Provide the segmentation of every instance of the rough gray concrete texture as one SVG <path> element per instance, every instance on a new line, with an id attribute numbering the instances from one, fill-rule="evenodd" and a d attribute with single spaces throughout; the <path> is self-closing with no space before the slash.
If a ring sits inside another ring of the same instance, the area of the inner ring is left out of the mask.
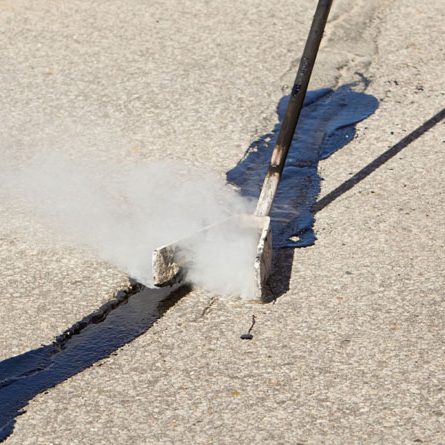
<path id="1" fill-rule="evenodd" d="M 31 401 L 6 444 L 126 444 L 130 443 L 251 444 L 445 443 L 444 298 L 444 126 L 442 121 L 361 182 L 316 214 L 317 240 L 313 248 L 279 252 L 271 287 L 276 293 L 285 288 L 290 271 L 289 289 L 274 304 L 260 305 L 214 297 L 195 290 L 169 310 L 152 329 L 105 360 Z M 75 133 L 106 136 L 111 142 L 115 133 L 129 145 L 62 145 L 53 149 L 70 150 L 70 156 L 110 158 L 122 163 L 128 157 L 160 158 L 174 157 L 212 166 L 222 173 L 235 164 L 249 143 L 275 123 L 274 107 L 291 80 L 316 2 L 245 2 L 93 1 L 1 1 L 1 47 L 2 152 L 15 151 L 24 158 L 39 150 L 39 133 L 56 132 L 58 119 Z M 351 81 L 356 70 L 365 73 L 372 81 L 367 92 L 381 100 L 377 113 L 359 125 L 356 139 L 320 165 L 323 197 L 444 107 L 443 48 L 440 41 L 443 11 L 441 2 L 394 1 L 350 2 L 339 0 L 335 3 L 312 86 L 333 86 Z M 47 341 L 125 286 L 126 277 L 105 264 L 84 257 L 81 252 L 47 242 L 44 230 L 9 203 L 1 203 L 1 316 L 0 354 L 4 359 Z M 252 314 L 257 315 L 253 341 L 241 341 L 238 336 L 248 329 Z"/>

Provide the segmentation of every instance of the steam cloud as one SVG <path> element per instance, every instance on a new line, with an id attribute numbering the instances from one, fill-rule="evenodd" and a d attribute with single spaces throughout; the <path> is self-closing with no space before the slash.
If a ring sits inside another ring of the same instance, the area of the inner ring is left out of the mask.
<path id="1" fill-rule="evenodd" d="M 92 253 L 113 264 L 147 286 L 152 286 L 151 256 L 154 248 L 184 238 L 204 227 L 240 213 L 252 213 L 252 204 L 241 197 L 216 173 L 206 173 L 183 163 L 166 161 L 154 162 L 142 161 L 122 166 L 108 162 L 74 161 L 59 155 L 52 154 L 34 158 L 26 166 L 5 168 L 2 174 L 2 189 L 14 199 L 20 199 L 49 226 L 77 244 L 88 247 Z M 220 294 L 236 294 L 248 298 L 253 286 L 253 267 L 256 251 L 257 237 L 255 233 L 236 228 L 232 225 L 222 225 L 221 231 L 211 237 L 205 237 L 193 246 L 194 258 L 188 277 L 194 283 L 212 292 Z"/>

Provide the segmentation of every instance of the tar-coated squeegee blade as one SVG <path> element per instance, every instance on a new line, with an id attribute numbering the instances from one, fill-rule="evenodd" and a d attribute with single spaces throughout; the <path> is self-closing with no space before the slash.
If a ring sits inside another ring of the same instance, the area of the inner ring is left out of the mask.
<path id="1" fill-rule="evenodd" d="M 204 228 L 199 232 L 186 240 L 180 240 L 160 247 L 153 252 L 153 281 L 156 286 L 161 286 L 173 282 L 187 272 L 187 261 L 193 261 L 193 239 L 202 235 L 207 231 L 221 230 L 221 225 L 235 222 L 241 224 L 252 227 L 256 230 L 258 239 L 256 256 L 253 264 L 255 279 L 255 285 L 250 299 L 261 300 L 264 296 L 265 286 L 272 269 L 272 241 L 271 224 L 269 215 L 282 173 L 290 146 L 292 142 L 320 44 L 333 0 L 319 0 L 292 89 L 287 108 L 271 158 L 270 163 L 261 191 L 254 215 L 238 215 L 224 222 Z"/>

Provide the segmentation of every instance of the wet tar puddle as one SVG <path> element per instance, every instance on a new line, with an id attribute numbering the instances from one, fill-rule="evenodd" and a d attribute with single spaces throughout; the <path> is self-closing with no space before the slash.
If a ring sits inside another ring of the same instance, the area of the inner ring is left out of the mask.
<path id="1" fill-rule="evenodd" d="M 356 133 L 355 124 L 369 117 L 378 107 L 378 101 L 374 96 L 364 93 L 369 82 L 361 75 L 360 81 L 345 85 L 334 90 L 327 88 L 307 92 L 303 108 L 286 162 L 271 212 L 274 248 L 287 248 L 306 247 L 315 243 L 316 239 L 313 227 L 314 223 L 314 206 L 319 195 L 321 178 L 318 172 L 318 164 L 352 141 Z M 246 152 L 244 158 L 232 169 L 227 174 L 228 181 L 238 187 L 242 195 L 255 199 L 258 198 L 274 145 L 278 135 L 289 97 L 284 95 L 277 107 L 278 120 L 273 129 L 252 143 Z"/>
<path id="2" fill-rule="evenodd" d="M 149 329 L 164 312 L 190 290 L 184 286 L 174 291 L 170 288 L 160 289 L 133 289 L 134 295 L 122 293 L 113 303 L 109 303 L 69 329 L 53 343 L 0 362 L 0 441 L 4 440 L 12 433 L 16 417 L 24 412 L 23 409 L 31 399 L 40 393 L 62 382 L 89 367 L 96 362 L 107 357 L 112 353 Z"/>

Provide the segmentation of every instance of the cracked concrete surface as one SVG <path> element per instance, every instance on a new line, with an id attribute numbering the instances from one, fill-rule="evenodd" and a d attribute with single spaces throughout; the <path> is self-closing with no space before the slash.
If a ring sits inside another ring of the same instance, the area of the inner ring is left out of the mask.
<path id="1" fill-rule="evenodd" d="M 149 331 L 109 357 L 31 401 L 5 444 L 43 444 L 274 443 L 278 444 L 413 443 L 442 444 L 445 436 L 444 247 L 444 120 L 419 137 L 371 175 L 317 213 L 315 227 L 318 240 L 312 248 L 277 252 L 272 290 L 289 289 L 272 304 L 263 305 L 234 301 L 194 291 L 180 300 Z M 55 118 L 88 132 L 126 141 L 124 145 L 61 145 L 70 156 L 107 158 L 122 162 L 129 157 L 186 159 L 211 166 L 222 174 L 236 163 L 249 143 L 275 124 L 274 107 L 293 78 L 295 56 L 300 53 L 315 5 L 313 1 L 273 4 L 255 1 L 240 3 L 109 1 L 17 1 L 0 2 L 2 109 L 1 151 L 25 157 L 40 149 L 39 134 L 47 141 Z M 335 3 L 311 87 L 331 87 L 351 81 L 355 71 L 363 72 L 371 81 L 367 91 L 381 101 L 377 112 L 358 126 L 356 139 L 320 165 L 323 197 L 444 107 L 443 50 L 440 40 L 443 11 L 442 2 L 386 1 L 351 3 L 339 0 Z M 0 356 L 4 359 L 45 343 L 98 306 L 127 283 L 125 275 L 71 247 L 49 242 L 44 230 L 12 204 L 0 200 L 1 314 Z M 241 341 L 239 336 L 248 330 L 253 313 L 256 317 L 253 341 Z"/>

